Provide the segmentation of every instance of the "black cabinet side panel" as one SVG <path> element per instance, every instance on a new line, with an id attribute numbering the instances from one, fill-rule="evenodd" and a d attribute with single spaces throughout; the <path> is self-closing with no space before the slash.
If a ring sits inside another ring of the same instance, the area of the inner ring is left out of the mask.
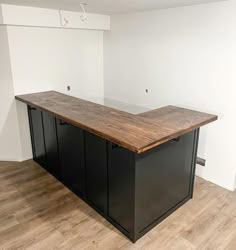
<path id="1" fill-rule="evenodd" d="M 46 167 L 46 157 L 45 148 L 44 133 L 42 119 L 42 115 L 41 110 L 37 109 L 33 107 L 28 106 L 28 110 L 30 126 L 31 136 L 33 150 L 34 160 L 44 167 Z"/>
<path id="2" fill-rule="evenodd" d="M 85 177 L 84 164 L 84 145 L 83 130 L 79 128 L 64 122 L 64 121 L 57 119 L 56 123 L 57 123 L 58 142 L 59 154 L 60 163 L 61 169 L 61 178 L 64 183 L 76 193 L 84 195 L 84 181 Z"/>
<path id="3" fill-rule="evenodd" d="M 87 132 L 85 132 L 85 155 L 86 177 L 86 198 L 96 206 L 100 210 L 105 213 L 107 209 L 107 141 L 97 136 Z"/>
<path id="4" fill-rule="evenodd" d="M 47 164 L 47 170 L 52 174 L 58 178 L 60 178 L 60 169 L 58 157 L 58 147 L 57 142 L 56 123 L 56 118 L 50 115 L 46 112 L 42 112 L 43 118 L 44 133 L 45 141 L 46 154 Z"/>
<path id="5" fill-rule="evenodd" d="M 135 168 L 134 153 L 121 147 L 117 147 L 117 146 L 109 142 L 108 153 L 108 185 L 109 189 L 108 196 L 108 216 L 121 226 L 125 231 L 129 233 L 131 238 L 134 237 L 134 197 L 135 193 L 134 189 L 135 185 Z"/>
<path id="6" fill-rule="evenodd" d="M 137 155 L 136 170 L 136 221 L 137 232 L 142 232 L 145 228 L 149 226 L 168 211 L 186 198 L 191 196 L 191 184 L 194 173 L 193 168 L 193 157 L 195 157 L 194 146 L 195 134 L 194 136 L 195 131 L 193 131 L 180 137 L 178 140 L 172 140 L 144 153 Z"/>

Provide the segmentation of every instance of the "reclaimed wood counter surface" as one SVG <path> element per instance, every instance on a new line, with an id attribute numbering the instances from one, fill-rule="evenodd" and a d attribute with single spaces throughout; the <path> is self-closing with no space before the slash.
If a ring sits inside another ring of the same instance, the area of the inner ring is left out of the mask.
<path id="1" fill-rule="evenodd" d="M 130 150 L 137 153 L 141 153 L 202 126 L 214 121 L 217 120 L 217 116 L 205 113 L 190 110 L 172 106 L 169 106 L 135 115 L 122 111 L 70 96 L 53 91 L 44 92 L 17 96 L 16 99 L 25 103 L 39 108 L 50 113 L 63 120 L 99 136 L 103 138 Z"/>

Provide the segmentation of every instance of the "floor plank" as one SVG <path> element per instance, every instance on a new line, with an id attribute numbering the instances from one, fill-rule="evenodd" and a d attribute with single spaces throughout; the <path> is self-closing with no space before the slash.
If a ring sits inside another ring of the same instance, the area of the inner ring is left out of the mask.
<path id="1" fill-rule="evenodd" d="M 177 250 L 189 249 L 232 250 L 236 249 L 236 193 L 228 191 L 204 180 L 196 177 L 194 198 L 188 202 L 147 234 L 135 244 L 132 243 L 101 216 L 49 174 L 36 163 L 31 160 L 22 163 L 14 162 L 0 162 L 0 249 L 104 249 L 128 249 L 132 250 L 143 249 L 173 249 Z"/>

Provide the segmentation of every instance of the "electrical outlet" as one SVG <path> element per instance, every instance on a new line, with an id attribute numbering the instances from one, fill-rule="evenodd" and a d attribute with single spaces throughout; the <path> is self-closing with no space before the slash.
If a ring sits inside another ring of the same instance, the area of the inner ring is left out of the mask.
<path id="1" fill-rule="evenodd" d="M 68 92 L 69 90 L 70 92 L 71 88 L 68 84 L 67 89 Z"/>

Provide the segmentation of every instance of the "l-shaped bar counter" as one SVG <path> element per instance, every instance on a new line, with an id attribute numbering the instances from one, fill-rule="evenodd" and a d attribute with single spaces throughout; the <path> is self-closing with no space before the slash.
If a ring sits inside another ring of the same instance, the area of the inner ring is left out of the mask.
<path id="1" fill-rule="evenodd" d="M 16 99 L 27 104 L 28 109 L 33 155 L 35 161 L 91 206 L 130 239 L 134 242 L 182 205 L 192 198 L 197 154 L 199 131 L 200 127 L 216 120 L 218 116 L 172 106 L 164 107 L 136 115 L 52 91 L 16 96 Z"/>

